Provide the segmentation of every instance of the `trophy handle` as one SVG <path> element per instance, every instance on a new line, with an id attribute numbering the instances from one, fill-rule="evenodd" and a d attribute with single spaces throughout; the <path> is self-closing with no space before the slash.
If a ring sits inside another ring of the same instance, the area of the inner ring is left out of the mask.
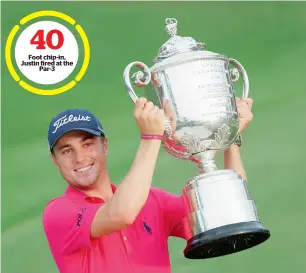
<path id="1" fill-rule="evenodd" d="M 139 87 L 145 86 L 149 84 L 151 80 L 151 73 L 149 68 L 143 63 L 138 61 L 134 61 L 126 66 L 126 67 L 123 74 L 123 78 L 125 86 L 127 87 L 129 96 L 134 103 L 135 103 L 138 98 L 131 84 L 130 78 L 130 71 L 133 66 L 136 66 L 142 70 L 135 73 L 134 73 L 132 77 L 131 78 L 135 80 L 134 81 L 135 85 Z"/>
<path id="2" fill-rule="evenodd" d="M 124 71 L 123 76 L 124 83 L 128 90 L 129 97 L 130 97 L 133 103 L 136 103 L 138 97 L 135 92 L 131 84 L 130 77 L 130 71 L 133 66 L 136 66 L 142 70 L 133 74 L 131 78 L 134 79 L 134 82 L 136 86 L 141 87 L 145 86 L 149 84 L 151 80 L 151 72 L 147 65 L 146 65 L 142 62 L 138 61 L 134 61 L 127 65 Z M 165 127 L 164 132 L 165 138 L 170 137 L 171 137 L 173 132 L 172 131 L 171 122 L 168 117 L 164 117 L 164 125 Z"/>
<path id="3" fill-rule="evenodd" d="M 231 70 L 231 75 L 233 83 L 239 79 L 239 70 L 242 74 L 243 84 L 243 91 L 242 98 L 246 99 L 249 95 L 249 83 L 248 76 L 243 66 L 236 60 L 232 58 L 230 58 L 229 61 L 231 63 L 235 66 L 235 68 Z"/>

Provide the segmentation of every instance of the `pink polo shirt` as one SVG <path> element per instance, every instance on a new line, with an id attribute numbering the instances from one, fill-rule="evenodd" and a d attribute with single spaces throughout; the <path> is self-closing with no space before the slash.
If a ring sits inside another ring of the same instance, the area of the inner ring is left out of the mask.
<path id="1" fill-rule="evenodd" d="M 169 273 L 171 272 L 168 248 L 168 237 L 171 236 L 186 238 L 182 220 L 186 214 L 182 197 L 167 192 L 157 188 L 151 188 L 148 199 L 140 213 L 132 225 L 118 232 L 115 232 L 97 239 L 91 239 L 90 234 L 91 223 L 98 209 L 104 202 L 101 198 L 91 197 L 69 186 L 64 195 L 50 201 L 46 207 L 43 216 L 43 227 L 54 259 L 58 267 L 60 273 Z M 112 185 L 113 191 L 117 188 Z"/>

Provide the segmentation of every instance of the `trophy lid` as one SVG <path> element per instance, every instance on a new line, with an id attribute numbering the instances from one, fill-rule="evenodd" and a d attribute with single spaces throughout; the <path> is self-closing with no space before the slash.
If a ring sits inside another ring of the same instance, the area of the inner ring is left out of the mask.
<path id="1" fill-rule="evenodd" d="M 154 62 L 158 62 L 169 57 L 179 54 L 194 51 L 206 50 L 206 45 L 207 44 L 198 42 L 194 39 L 190 37 L 184 37 L 177 35 L 177 20 L 174 18 L 167 18 L 165 21 L 166 25 L 165 30 L 166 28 L 166 31 L 170 36 L 169 40 L 164 43 L 160 48 L 158 52 L 158 56 L 155 58 Z"/>

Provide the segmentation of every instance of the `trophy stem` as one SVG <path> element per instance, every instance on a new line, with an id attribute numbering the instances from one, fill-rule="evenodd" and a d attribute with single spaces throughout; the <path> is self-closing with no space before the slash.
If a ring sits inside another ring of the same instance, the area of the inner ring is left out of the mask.
<path id="1" fill-rule="evenodd" d="M 216 164 L 215 160 L 207 160 L 205 161 L 201 161 L 200 164 L 200 172 L 201 174 L 206 173 L 217 171 L 218 169 L 216 165 Z"/>
<path id="2" fill-rule="evenodd" d="M 215 159 L 217 155 L 219 152 L 215 150 L 212 150 L 208 151 L 195 154 L 192 156 L 198 164 L 199 169 L 200 167 L 200 174 L 213 172 L 215 171 L 219 171 L 218 170 Z"/>

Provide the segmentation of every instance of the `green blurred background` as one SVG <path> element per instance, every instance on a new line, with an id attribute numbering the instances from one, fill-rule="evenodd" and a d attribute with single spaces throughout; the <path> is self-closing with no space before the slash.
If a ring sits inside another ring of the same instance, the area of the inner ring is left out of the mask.
<path id="1" fill-rule="evenodd" d="M 2 273 L 57 273 L 42 230 L 41 215 L 47 200 L 63 193 L 66 185 L 49 158 L 46 135 L 49 120 L 57 112 L 69 107 L 88 108 L 101 118 L 109 139 L 110 151 L 108 165 L 113 182 L 117 185 L 128 171 L 134 157 L 139 140 L 138 130 L 133 119 L 133 106 L 128 97 L 122 81 L 123 70 L 128 63 L 137 60 L 142 61 L 150 66 L 159 48 L 169 38 L 164 30 L 164 20 L 168 17 L 175 17 L 179 23 L 179 34 L 192 37 L 208 44 L 208 49 L 238 59 L 247 70 L 251 87 L 251 96 L 254 100 L 254 120 L 245 133 L 242 151 L 249 182 L 249 190 L 257 204 L 262 222 L 271 230 L 272 237 L 263 245 L 238 254 L 210 260 L 192 261 L 184 258 L 182 253 L 186 242 L 175 238 L 170 239 L 171 260 L 174 273 L 197 272 L 268 273 L 301 273 L 306 271 L 305 165 L 305 141 L 306 125 L 304 119 L 306 112 L 306 3 L 300 2 L 164 2 L 146 3 L 132 2 L 128 3 L 78 2 L 2 2 L 2 55 L 4 51 L 4 44 L 12 27 L 24 16 L 37 10 L 50 9 L 60 11 L 73 17 L 86 31 L 91 47 L 91 61 L 83 81 L 71 90 L 58 96 L 43 96 L 35 95 L 20 88 L 10 76 L 2 56 L 2 252 Z M 162 150 L 157 165 L 153 185 L 179 194 L 186 180 L 198 173 L 195 164 L 172 158 Z M 236 91 L 241 95 L 241 82 Z M 223 160 L 221 156 L 218 161 L 221 169 Z"/>

